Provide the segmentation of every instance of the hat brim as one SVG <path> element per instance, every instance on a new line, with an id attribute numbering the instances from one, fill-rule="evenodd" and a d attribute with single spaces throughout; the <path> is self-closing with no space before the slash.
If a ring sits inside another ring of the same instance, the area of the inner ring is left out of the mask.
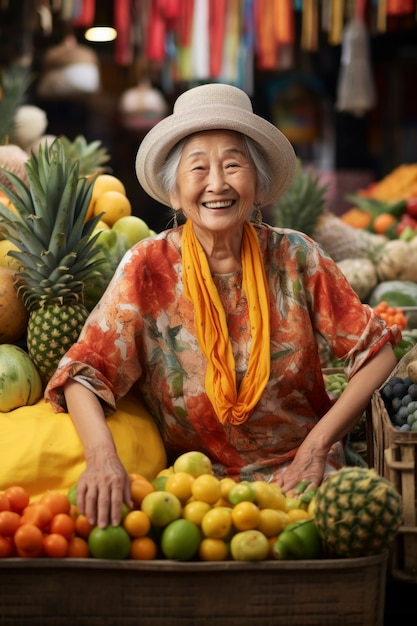
<path id="1" fill-rule="evenodd" d="M 171 201 L 160 184 L 158 175 L 171 149 L 180 141 L 193 133 L 210 130 L 231 130 L 244 134 L 259 144 L 266 155 L 271 170 L 272 182 L 269 194 L 262 199 L 261 205 L 266 206 L 278 199 L 290 186 L 294 176 L 296 167 L 296 157 L 293 147 L 285 136 L 277 127 L 258 115 L 232 106 L 206 103 L 208 104 L 196 107 L 189 111 L 169 115 L 151 129 L 140 144 L 136 159 L 136 174 L 141 185 L 148 194 L 160 203 L 169 206 Z"/>

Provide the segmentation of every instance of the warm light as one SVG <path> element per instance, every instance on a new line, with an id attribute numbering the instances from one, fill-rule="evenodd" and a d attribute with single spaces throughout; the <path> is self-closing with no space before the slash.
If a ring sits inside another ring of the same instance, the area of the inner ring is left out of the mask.
<path id="1" fill-rule="evenodd" d="M 106 42 L 113 41 L 117 36 L 117 32 L 115 28 L 109 27 L 99 26 L 101 27 L 93 27 L 88 29 L 85 33 L 85 37 L 88 41 L 93 42 Z"/>

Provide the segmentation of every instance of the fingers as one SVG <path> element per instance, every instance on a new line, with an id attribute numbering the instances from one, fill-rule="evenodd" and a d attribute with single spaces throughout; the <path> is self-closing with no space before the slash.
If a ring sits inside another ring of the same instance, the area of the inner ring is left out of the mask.
<path id="1" fill-rule="evenodd" d="M 119 476 L 121 475 L 113 476 L 108 482 L 102 479 L 97 480 L 89 476 L 82 475 L 78 483 L 77 494 L 77 506 L 81 512 L 85 514 L 91 524 L 104 528 L 110 524 L 117 526 L 121 522 L 123 502 L 132 507 L 130 492 L 130 481 L 127 475 Z"/>

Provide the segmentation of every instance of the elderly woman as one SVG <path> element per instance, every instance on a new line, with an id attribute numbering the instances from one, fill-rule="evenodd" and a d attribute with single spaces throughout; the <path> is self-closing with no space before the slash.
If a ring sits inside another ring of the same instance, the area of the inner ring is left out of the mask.
<path id="1" fill-rule="evenodd" d="M 103 297 L 88 319 L 77 343 L 66 353 L 45 392 L 56 411 L 68 409 L 85 449 L 86 469 L 78 483 L 78 504 L 91 520 L 102 526 L 119 523 L 123 500 L 130 504 L 130 480 L 118 457 L 105 417 L 115 410 L 115 402 L 137 384 L 148 409 L 158 425 L 170 459 L 188 450 L 199 450 L 210 456 L 217 476 L 275 481 L 287 492 L 303 478 L 319 484 L 327 473 L 345 464 L 341 440 L 355 424 L 373 393 L 397 363 L 392 348 L 399 339 L 399 330 L 387 327 L 354 293 L 334 262 L 310 239 L 299 232 L 274 228 L 259 220 L 259 208 L 275 201 L 291 185 L 296 163 L 293 147 L 276 127 L 253 113 L 250 100 L 243 91 L 229 85 L 211 84 L 190 89 L 178 98 L 173 113 L 152 128 L 139 147 L 136 164 L 139 182 L 153 198 L 185 216 L 185 223 L 139 243 L 127 252 Z M 317 337 L 323 337 L 335 356 L 345 358 L 349 382 L 341 398 L 332 405 L 324 388 Z"/>

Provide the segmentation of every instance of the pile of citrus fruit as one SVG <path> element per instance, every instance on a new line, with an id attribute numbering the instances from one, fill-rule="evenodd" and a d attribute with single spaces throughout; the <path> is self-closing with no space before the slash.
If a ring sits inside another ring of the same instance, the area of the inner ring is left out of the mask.
<path id="1" fill-rule="evenodd" d="M 248 481 L 236 482 L 230 478 L 217 478 L 213 473 L 210 458 L 199 452 L 193 451 L 181 455 L 172 466 L 162 471 L 152 481 L 140 474 L 131 474 L 131 495 L 134 505 L 132 509 L 125 507 L 120 525 L 101 528 L 91 525 L 75 504 L 76 485 L 66 494 L 50 491 L 33 503 L 24 489 L 18 486 L 10 487 L 0 494 L 0 557 L 69 557 L 148 560 L 161 559 L 216 561 L 227 560 L 261 560 L 278 557 L 274 549 L 285 530 L 308 521 L 313 524 L 314 496 L 309 504 L 297 495 L 285 495 L 279 486 L 261 481 Z"/>

